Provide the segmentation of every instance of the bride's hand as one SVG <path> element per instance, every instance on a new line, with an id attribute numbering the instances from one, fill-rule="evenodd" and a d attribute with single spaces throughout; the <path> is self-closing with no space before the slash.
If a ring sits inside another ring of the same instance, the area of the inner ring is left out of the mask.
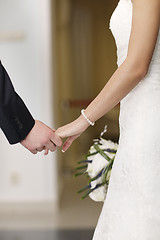
<path id="1" fill-rule="evenodd" d="M 63 138 L 67 138 L 63 145 L 62 150 L 64 152 L 70 147 L 73 141 L 77 138 L 90 126 L 89 124 L 82 115 L 74 121 L 68 124 L 57 129 L 55 133 L 60 137 Z"/>

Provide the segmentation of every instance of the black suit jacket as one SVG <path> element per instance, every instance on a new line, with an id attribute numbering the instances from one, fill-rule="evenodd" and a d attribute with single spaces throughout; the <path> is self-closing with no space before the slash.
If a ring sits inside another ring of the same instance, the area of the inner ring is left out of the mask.
<path id="1" fill-rule="evenodd" d="M 10 79 L 10 78 L 0 60 L 0 127 L 4 133 L 10 144 L 14 144 L 19 142 L 25 138 L 33 127 L 35 123 L 35 121 L 26 106 L 23 101 L 20 97 L 15 91 Z"/>

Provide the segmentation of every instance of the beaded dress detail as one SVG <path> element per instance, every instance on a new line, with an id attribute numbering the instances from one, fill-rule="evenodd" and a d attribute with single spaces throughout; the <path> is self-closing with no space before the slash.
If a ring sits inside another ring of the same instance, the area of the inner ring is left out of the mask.
<path id="1" fill-rule="evenodd" d="M 124 98 L 120 101 L 120 109 L 119 124 L 120 130 L 119 145 L 112 169 L 108 191 L 98 223 L 92 240 L 160 240 L 160 31 L 147 75 L 143 78 L 133 90 Z M 132 0 L 120 0 L 110 19 L 110 28 L 115 39 L 117 50 L 117 63 L 118 67 L 123 63 L 127 55 L 129 39 L 131 30 L 132 18 Z"/>

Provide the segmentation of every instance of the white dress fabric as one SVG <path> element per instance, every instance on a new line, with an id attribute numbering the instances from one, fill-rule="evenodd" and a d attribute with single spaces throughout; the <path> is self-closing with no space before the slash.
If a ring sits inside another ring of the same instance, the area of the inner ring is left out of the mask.
<path id="1" fill-rule="evenodd" d="M 120 112 L 119 121 L 120 131 L 119 146 L 113 166 L 107 195 L 97 226 L 92 240 L 160 240 L 160 31 L 148 73 L 138 84 L 120 103 Z M 127 55 L 128 46 L 131 29 L 132 17 L 132 0 L 120 0 L 110 19 L 110 27 L 115 39 L 117 47 L 117 63 L 120 67 Z"/>

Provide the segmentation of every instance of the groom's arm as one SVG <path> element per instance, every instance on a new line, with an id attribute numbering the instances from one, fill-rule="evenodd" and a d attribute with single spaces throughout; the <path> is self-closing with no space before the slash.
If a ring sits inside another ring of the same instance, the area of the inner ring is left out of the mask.
<path id="1" fill-rule="evenodd" d="M 35 121 L 26 106 L 23 101 L 20 97 L 15 91 L 9 76 L 7 72 L 1 62 L 0 63 L 0 126 L 10 144 L 14 144 L 19 142 L 25 138 L 31 130 L 33 127 L 35 123 Z"/>
<path id="2" fill-rule="evenodd" d="M 4 133 L 10 144 L 15 144 L 19 142 L 30 151 L 33 153 L 37 153 L 37 151 L 41 151 L 45 148 L 53 152 L 57 148 L 54 146 L 61 146 L 62 144 L 60 137 L 55 134 L 52 129 L 47 126 L 43 123 L 34 119 L 23 101 L 20 97 L 15 91 L 9 76 L 1 62 L 0 63 L 0 127 Z"/>

